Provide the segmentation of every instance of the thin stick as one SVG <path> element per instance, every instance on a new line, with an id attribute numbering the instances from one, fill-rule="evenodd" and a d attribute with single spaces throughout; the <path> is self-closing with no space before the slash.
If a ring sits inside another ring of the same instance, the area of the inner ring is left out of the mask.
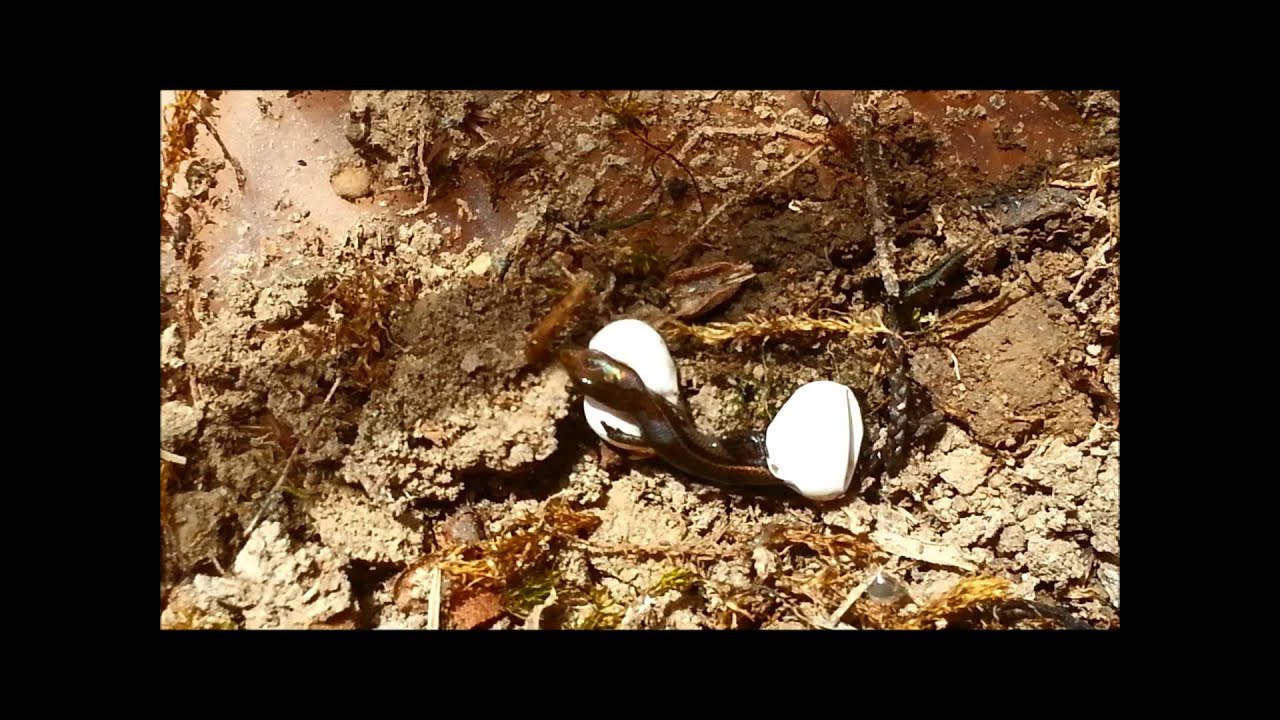
<path id="1" fill-rule="evenodd" d="M 413 217 L 423 212 L 428 206 L 432 185 L 428 169 L 430 161 L 434 159 L 436 153 L 434 151 L 431 157 L 427 158 L 427 135 L 424 128 L 420 133 L 417 156 L 419 169 L 420 180 L 423 186 L 422 199 L 415 207 L 398 213 L 402 217 Z"/>
<path id="2" fill-rule="evenodd" d="M 197 114 L 197 119 L 210 133 L 220 148 L 223 154 L 233 167 L 239 188 L 243 190 L 246 184 L 246 176 L 242 166 L 231 153 L 210 121 L 202 115 Z"/>
<path id="3" fill-rule="evenodd" d="M 865 200 L 867 207 L 867 212 L 871 219 L 871 227 L 875 250 L 875 258 L 886 292 L 896 300 L 900 295 L 899 282 L 891 258 L 892 253 L 885 222 L 879 198 L 871 139 L 868 132 L 868 138 L 864 140 L 863 155 L 863 163 L 865 179 Z"/>
<path id="4" fill-rule="evenodd" d="M 944 348 L 944 349 L 952 361 L 954 372 L 957 382 L 962 382 L 958 359 L 954 352 L 949 348 Z"/>
<path id="5" fill-rule="evenodd" d="M 862 582 L 853 588 L 845 599 L 841 604 L 828 618 L 827 623 L 834 627 L 841 621 L 843 617 L 857 600 L 861 597 L 874 581 L 881 571 L 886 567 L 882 565 L 877 568 Z"/>
<path id="6" fill-rule="evenodd" d="M 820 144 L 825 142 L 825 136 L 819 133 L 813 133 L 797 130 L 784 126 L 726 127 L 714 128 L 705 126 L 696 129 L 690 138 L 677 154 L 681 158 L 685 157 L 702 138 L 713 135 L 748 136 L 769 136 L 784 135 L 811 144 Z"/>
<path id="7" fill-rule="evenodd" d="M 628 128 L 627 132 L 649 148 L 672 160 L 690 179 L 692 183 L 698 198 L 700 212 L 705 213 L 706 211 L 705 201 L 696 177 L 688 167 L 678 158 L 669 151 L 658 146 L 634 129 Z"/>
<path id="8" fill-rule="evenodd" d="M 1101 183 L 1101 176 L 1108 171 L 1113 170 L 1119 167 L 1119 161 L 1113 161 L 1111 162 L 1094 168 L 1091 173 L 1089 180 L 1082 182 L 1075 182 L 1058 179 L 1052 180 L 1048 183 L 1052 186 L 1068 189 L 1086 189 L 1098 187 Z"/>
<path id="9" fill-rule="evenodd" d="M 271 507 L 278 496 L 278 492 L 283 484 L 299 448 L 311 441 L 325 415 L 323 411 L 328 405 L 342 379 L 341 373 L 339 373 L 329 391 L 321 407 L 321 411 L 309 430 L 306 439 L 296 444 L 290 454 L 277 480 L 267 495 L 257 513 L 244 533 L 244 539 L 248 538 L 266 513 Z"/>
<path id="10" fill-rule="evenodd" d="M 1116 242 L 1113 236 L 1107 235 L 1098 245 L 1093 255 L 1087 258 L 1086 265 L 1075 287 L 1068 298 L 1068 302 L 1074 303 L 1097 272 L 1109 266 L 1105 256 L 1115 246 Z"/>
<path id="11" fill-rule="evenodd" d="M 442 573 L 438 566 L 430 570 L 427 622 L 427 630 L 438 630 L 440 626 L 440 620 L 442 585 Z"/>
<path id="12" fill-rule="evenodd" d="M 186 465 L 187 461 L 186 457 L 167 451 L 161 447 L 160 452 L 161 459 L 179 465 Z"/>

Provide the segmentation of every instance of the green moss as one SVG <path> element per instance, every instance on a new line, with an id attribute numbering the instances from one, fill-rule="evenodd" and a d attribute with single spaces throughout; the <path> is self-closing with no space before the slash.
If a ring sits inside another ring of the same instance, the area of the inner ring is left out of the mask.
<path id="1" fill-rule="evenodd" d="M 673 568 L 665 573 L 649 590 L 649 594 L 658 595 L 673 589 L 683 593 L 701 582 L 700 576 L 692 570 L 681 568 Z"/>
<path id="2" fill-rule="evenodd" d="M 315 499 L 317 495 L 316 493 L 287 485 L 283 485 L 280 489 L 281 492 L 294 498 L 304 502 L 309 502 Z"/>
<path id="3" fill-rule="evenodd" d="M 560 579 L 557 573 L 550 571 L 544 571 L 526 576 L 522 581 L 506 590 L 503 595 L 503 604 L 506 609 L 519 617 L 524 618 L 536 607 L 547 600 L 556 586 Z"/>
<path id="4" fill-rule="evenodd" d="M 607 629 L 616 628 L 620 623 L 624 613 L 621 606 L 616 603 L 606 589 L 602 587 L 592 588 L 590 599 L 591 609 L 583 619 L 574 625 L 572 629 L 584 630 Z"/>

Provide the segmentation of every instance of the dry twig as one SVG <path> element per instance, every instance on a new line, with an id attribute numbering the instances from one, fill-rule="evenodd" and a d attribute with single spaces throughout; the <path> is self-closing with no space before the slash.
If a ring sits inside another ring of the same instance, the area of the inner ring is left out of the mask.
<path id="1" fill-rule="evenodd" d="M 296 444 L 290 454 L 277 480 L 265 498 L 259 510 L 243 534 L 244 540 L 248 538 L 266 513 L 274 504 L 274 500 L 278 497 L 278 493 L 286 478 L 299 449 L 304 445 L 309 443 L 325 417 L 324 408 L 327 407 L 342 379 L 341 373 L 337 375 L 322 405 L 319 413 L 308 432 L 305 440 Z"/>
<path id="2" fill-rule="evenodd" d="M 802 166 L 825 148 L 825 146 L 819 145 L 794 164 L 781 173 L 753 190 L 747 196 L 753 195 L 760 192 L 783 179 Z M 696 240 L 706 229 L 712 223 L 729 207 L 738 200 L 732 198 L 722 203 L 690 236 L 690 240 Z"/>

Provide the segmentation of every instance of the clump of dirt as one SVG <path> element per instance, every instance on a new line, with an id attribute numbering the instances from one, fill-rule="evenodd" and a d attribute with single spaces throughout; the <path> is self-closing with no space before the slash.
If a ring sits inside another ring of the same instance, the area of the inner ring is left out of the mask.
<path id="1" fill-rule="evenodd" d="M 917 355 L 913 367 L 921 384 L 932 389 L 936 398 L 958 412 L 956 419 L 964 422 L 979 442 L 991 448 L 1013 449 L 1031 432 L 1041 430 L 1079 442 L 1095 422 L 1088 399 L 1064 385 L 1064 368 L 1072 334 L 1063 320 L 1066 310 L 1053 300 L 1028 299 L 1018 303 L 947 350 L 933 347 Z"/>
<path id="2" fill-rule="evenodd" d="M 346 93 L 176 93 L 162 136 L 161 495 L 163 627 L 741 628 L 1116 626 L 1119 606 L 1119 94 L 1008 92 L 360 92 Z M 562 343 L 585 343 L 605 322 L 624 317 L 644 318 L 667 335 L 695 423 L 712 434 L 763 427 L 797 386 L 832 379 L 854 388 L 868 425 L 858 477 L 848 497 L 818 506 L 793 497 L 744 495 L 708 486 L 651 460 L 629 459 L 599 445 L 549 350 Z M 899 472 L 882 460 L 900 449 L 905 461 Z"/>
<path id="3" fill-rule="evenodd" d="M 335 549 L 347 557 L 373 565 L 392 565 L 405 563 L 416 557 L 421 546 L 423 531 L 421 523 L 412 517 L 398 517 L 385 506 L 375 503 L 362 493 L 348 487 L 334 487 L 317 496 L 307 509 L 308 516 L 322 544 Z"/>
<path id="4" fill-rule="evenodd" d="M 247 629 L 308 628 L 347 623 L 354 606 L 350 583 L 344 571 L 348 559 L 329 548 L 314 544 L 304 544 L 296 549 L 278 522 L 267 522 L 260 526 L 237 557 L 232 574 L 224 577 L 196 576 L 188 590 L 174 599 L 161 619 L 162 627 L 215 626 L 228 620 L 225 608 L 231 608 Z"/>
<path id="5" fill-rule="evenodd" d="M 566 414 L 568 396 L 563 371 L 556 367 L 528 368 L 523 352 L 527 330 L 550 294 L 545 287 L 506 285 L 494 276 L 467 270 L 475 255 L 446 255 L 436 257 L 455 258 L 447 268 L 436 264 L 424 271 L 428 284 L 403 325 L 403 349 L 386 387 L 374 393 L 366 404 L 362 426 L 343 468 L 347 480 L 360 483 L 371 496 L 405 510 L 413 500 L 449 501 L 459 498 L 465 475 L 515 473 L 549 457 L 557 448 L 556 425 Z M 412 248 L 419 233 L 438 241 L 424 225 L 417 225 L 408 242 Z M 426 248 L 418 256 L 432 256 Z"/>

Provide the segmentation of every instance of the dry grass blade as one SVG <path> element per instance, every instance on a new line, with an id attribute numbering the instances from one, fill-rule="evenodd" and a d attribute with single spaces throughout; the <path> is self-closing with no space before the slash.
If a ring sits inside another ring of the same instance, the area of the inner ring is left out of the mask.
<path id="1" fill-rule="evenodd" d="M 828 559 L 847 558 L 863 565 L 867 565 L 876 560 L 884 561 L 888 559 L 888 555 L 866 536 L 837 533 L 826 534 L 814 532 L 802 527 L 771 527 L 766 529 L 761 541 L 765 546 L 778 547 L 789 545 L 802 545 L 820 556 Z"/>
<path id="2" fill-rule="evenodd" d="M 507 586 L 516 578 L 538 566 L 551 550 L 552 541 L 559 538 L 575 538 L 579 532 L 591 529 L 598 525 L 599 519 L 593 514 L 578 512 L 561 507 L 551 507 L 533 517 L 527 525 L 514 529 L 503 536 L 478 543 L 451 548 L 433 561 L 439 568 L 450 575 L 461 579 L 464 588 L 481 587 L 497 589 Z"/>
<path id="3" fill-rule="evenodd" d="M 164 143 L 162 148 L 161 209 L 163 213 L 176 171 L 180 163 L 191 156 L 195 140 L 195 128 L 199 121 L 201 97 L 197 91 L 177 91 L 173 101 L 164 110 Z"/>
<path id="4" fill-rule="evenodd" d="M 964 551 L 958 547 L 944 543 L 931 542 L 885 530 L 876 530 L 871 533 L 870 538 L 878 546 L 885 551 L 892 554 L 931 564 L 953 567 L 968 571 L 976 571 L 978 567 L 966 559 Z"/>
<path id="5" fill-rule="evenodd" d="M 853 587 L 840 606 L 827 617 L 827 624 L 833 627 L 838 624 L 853 605 L 862 596 L 875 580 L 879 573 L 884 569 L 883 564 L 867 575 L 865 579 Z"/>
<path id="6" fill-rule="evenodd" d="M 663 327 L 676 336 L 689 336 L 709 344 L 738 340 L 758 340 L 793 334 L 809 334 L 832 333 L 851 335 L 873 335 L 880 334 L 896 336 L 894 332 L 884 325 L 879 313 L 871 313 L 867 320 L 845 315 L 836 315 L 820 318 L 803 315 L 789 315 L 770 317 L 751 315 L 743 322 L 733 323 L 709 323 L 701 325 L 687 325 L 675 320 L 667 320 Z"/>
<path id="7" fill-rule="evenodd" d="M 929 332 L 935 332 L 944 337 L 951 338 L 964 334 L 990 322 L 1008 307 L 1027 297 L 1030 293 L 1026 289 L 1019 288 L 1002 294 L 990 302 L 978 308 L 970 310 L 961 310 L 953 313 L 941 321 Z"/>
<path id="8" fill-rule="evenodd" d="M 896 623 L 896 629 L 940 629 L 959 617 L 972 613 L 977 605 L 1007 599 L 1013 590 L 1009 581 L 998 578 L 975 578 L 962 581 L 942 596 L 927 605 L 914 614 Z"/>
<path id="9" fill-rule="evenodd" d="M 963 580 L 948 592 L 912 615 L 889 624 L 894 629 L 931 629 L 954 628 L 1006 629 L 1017 627 L 1091 629 L 1088 625 L 1061 608 L 1013 597 L 1011 582 L 1002 578 L 980 577 Z"/>

